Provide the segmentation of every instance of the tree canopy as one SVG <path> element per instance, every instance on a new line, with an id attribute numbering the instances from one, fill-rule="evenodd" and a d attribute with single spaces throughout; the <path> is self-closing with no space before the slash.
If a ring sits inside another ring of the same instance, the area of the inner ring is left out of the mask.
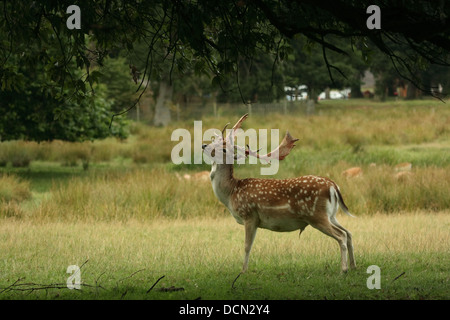
<path id="1" fill-rule="evenodd" d="M 192 73 L 200 77 L 208 76 L 215 87 L 223 89 L 232 82 L 240 86 L 238 79 L 247 72 L 245 68 L 271 64 L 274 71 L 279 63 L 295 55 L 295 40 L 302 39 L 302 48 L 320 53 L 332 82 L 338 81 L 338 74 L 350 78 L 358 67 L 349 70 L 345 61 L 358 59 L 364 63 L 370 62 L 376 52 L 381 52 L 395 72 L 424 91 L 432 93 L 432 89 L 424 83 L 423 71 L 427 66 L 448 67 L 450 46 L 450 5 L 445 1 L 429 1 L 299 0 L 222 0 L 170 1 L 162 0 L 140 1 L 108 0 L 92 1 L 34 0 L 13 1 L 3 0 L 0 5 L 0 77 L 1 81 L 0 104 L 0 139 L 26 138 L 40 140 L 61 138 L 71 140 L 102 137 L 111 133 L 106 115 L 116 114 L 133 107 L 143 90 L 152 81 L 162 80 L 171 83 L 175 74 Z M 98 84 L 106 57 L 120 53 L 125 56 L 130 68 L 127 81 L 134 81 L 136 96 L 128 106 L 125 99 L 118 97 L 116 104 L 103 98 L 102 92 L 108 90 Z M 368 29 L 366 22 L 370 15 L 366 11 L 371 4 L 379 5 L 381 13 L 381 29 Z M 66 22 L 70 15 L 66 10 L 69 5 L 77 5 L 81 12 L 81 29 L 68 29 Z M 64 131 L 68 127 L 60 121 L 74 117 L 83 122 L 81 126 L 86 133 Z M 315 72 L 300 65 L 298 72 Z M 122 125 L 115 116 L 116 134 Z M 89 123 L 98 126 L 99 130 L 87 130 Z M 271 76 L 271 80 L 280 75 L 275 72 Z M 344 61 L 335 57 L 342 56 Z"/>

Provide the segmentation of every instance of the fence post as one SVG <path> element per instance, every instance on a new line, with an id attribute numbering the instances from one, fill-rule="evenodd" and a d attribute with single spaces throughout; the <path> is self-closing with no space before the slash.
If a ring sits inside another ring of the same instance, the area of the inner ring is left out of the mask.
<path id="1" fill-rule="evenodd" d="M 217 103 L 215 100 L 213 103 L 213 109 L 214 117 L 218 118 L 217 117 Z"/>
<path id="2" fill-rule="evenodd" d="M 315 111 L 315 101 L 312 99 L 308 99 L 306 103 L 306 113 L 309 117 L 309 115 L 313 115 Z"/>
<path id="3" fill-rule="evenodd" d="M 139 122 L 140 122 L 140 103 L 138 102 L 136 106 L 136 121 Z"/>

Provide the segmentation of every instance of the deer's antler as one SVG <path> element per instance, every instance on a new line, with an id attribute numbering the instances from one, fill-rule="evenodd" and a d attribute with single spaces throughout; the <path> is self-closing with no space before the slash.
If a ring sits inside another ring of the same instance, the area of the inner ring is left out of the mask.
<path id="1" fill-rule="evenodd" d="M 260 151 L 254 151 L 250 149 L 248 145 L 247 144 L 247 149 L 245 149 L 245 154 L 248 156 L 253 156 L 264 160 L 269 161 L 275 158 L 279 160 L 283 160 L 290 152 L 295 145 L 294 143 L 300 139 L 295 139 L 291 136 L 289 132 L 287 131 L 285 136 L 282 141 L 280 145 L 274 150 L 265 155 L 260 155 L 258 152 Z"/>
<path id="2" fill-rule="evenodd" d="M 224 134 L 226 130 L 226 129 L 230 123 L 227 123 L 224 127 L 222 131 L 222 138 L 224 138 L 225 140 Z"/>
<path id="3" fill-rule="evenodd" d="M 256 151 L 251 150 L 247 144 L 247 149 L 241 147 L 234 144 L 234 140 L 236 135 L 236 131 L 241 128 L 242 123 L 248 118 L 248 114 L 244 114 L 236 123 L 228 134 L 224 139 L 228 145 L 235 147 L 236 151 L 240 151 L 247 156 L 252 156 L 269 162 L 274 159 L 283 160 L 290 152 L 295 145 L 294 143 L 299 140 L 292 137 L 288 131 L 287 132 L 280 145 L 274 150 L 265 155 L 261 155 Z M 229 122 L 224 128 L 222 132 L 222 137 L 225 131 L 225 130 L 229 124 Z"/>
<path id="4" fill-rule="evenodd" d="M 244 114 L 236 123 L 233 127 L 232 129 L 227 136 L 225 140 L 232 145 L 234 145 L 234 137 L 235 139 L 236 132 L 241 126 L 242 122 L 246 120 L 248 116 L 248 112 L 247 114 Z M 225 130 L 226 126 L 224 129 Z"/>

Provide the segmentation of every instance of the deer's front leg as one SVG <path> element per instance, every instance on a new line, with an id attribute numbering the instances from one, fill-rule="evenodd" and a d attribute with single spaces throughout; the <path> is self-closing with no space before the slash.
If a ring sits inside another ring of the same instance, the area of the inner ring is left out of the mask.
<path id="1" fill-rule="evenodd" d="M 254 241 L 257 229 L 257 225 L 258 223 L 257 219 L 249 219 L 244 222 L 245 230 L 245 254 L 243 266 L 242 270 L 242 274 L 246 272 L 248 268 L 248 265 L 249 257 L 253 242 Z"/>

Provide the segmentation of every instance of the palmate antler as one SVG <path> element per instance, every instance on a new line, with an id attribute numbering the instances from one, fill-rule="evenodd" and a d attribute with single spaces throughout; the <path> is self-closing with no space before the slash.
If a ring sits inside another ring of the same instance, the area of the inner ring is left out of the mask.
<path id="1" fill-rule="evenodd" d="M 256 152 L 250 149 L 248 145 L 247 144 L 247 149 L 245 149 L 245 153 L 248 157 L 249 155 L 263 160 L 268 161 L 275 159 L 282 160 L 287 156 L 288 156 L 293 147 L 295 147 L 295 142 L 299 140 L 300 139 L 295 139 L 291 136 L 289 132 L 287 131 L 285 136 L 282 141 L 280 145 L 274 150 L 265 155 L 260 155 L 257 150 Z"/>
<path id="2" fill-rule="evenodd" d="M 288 131 L 287 132 L 280 145 L 274 150 L 264 155 L 261 155 L 256 151 L 251 150 L 247 144 L 247 149 L 233 144 L 236 135 L 236 131 L 240 128 L 242 124 L 247 118 L 249 114 L 244 114 L 233 127 L 232 129 L 224 139 L 226 143 L 234 147 L 237 151 L 241 151 L 246 157 L 251 156 L 264 160 L 268 162 L 275 159 L 282 160 L 287 156 L 295 145 L 294 143 L 299 140 L 292 137 Z M 229 123 L 225 127 L 222 132 L 222 137 L 224 133 Z"/>

